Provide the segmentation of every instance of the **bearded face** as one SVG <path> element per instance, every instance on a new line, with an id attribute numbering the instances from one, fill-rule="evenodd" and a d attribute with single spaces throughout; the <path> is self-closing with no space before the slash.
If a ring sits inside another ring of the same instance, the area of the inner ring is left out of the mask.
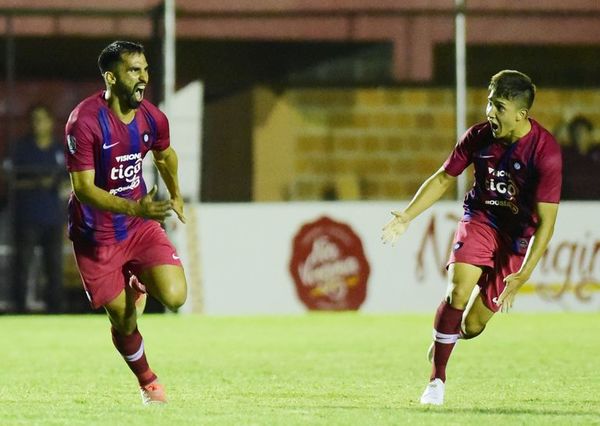
<path id="1" fill-rule="evenodd" d="M 144 54 L 138 53 L 126 53 L 121 56 L 121 61 L 117 66 L 114 73 L 116 82 L 113 87 L 113 91 L 121 101 L 125 102 L 131 109 L 137 109 L 143 100 L 146 87 L 149 80 L 148 69 L 148 65 Z"/>

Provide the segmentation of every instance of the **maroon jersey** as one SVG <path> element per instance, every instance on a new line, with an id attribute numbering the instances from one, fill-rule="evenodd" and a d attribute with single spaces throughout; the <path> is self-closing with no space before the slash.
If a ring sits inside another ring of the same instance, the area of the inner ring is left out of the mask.
<path id="1" fill-rule="evenodd" d="M 560 198 L 562 175 L 562 163 L 560 147 L 552 135 L 534 120 L 530 119 L 531 129 L 529 133 L 514 143 L 507 144 L 495 139 L 492 135 L 490 124 L 486 122 L 474 125 L 464 135 L 443 165 L 444 169 L 449 175 L 458 176 L 469 164 L 474 163 L 474 185 L 464 198 L 464 220 L 476 220 L 486 223 L 500 231 L 506 238 L 510 239 L 515 251 L 522 253 L 526 250 L 528 242 L 538 225 L 536 206 L 537 202 L 558 203 Z"/>
<path id="2" fill-rule="evenodd" d="M 114 195 L 134 200 L 138 200 L 146 194 L 146 189 L 142 174 L 142 161 L 149 150 L 162 151 L 170 146 L 168 120 L 160 110 L 145 99 L 136 111 L 134 119 L 128 124 L 123 123 L 110 109 L 104 97 L 104 92 L 99 92 L 85 99 L 71 113 L 65 128 L 65 151 L 67 170 L 73 172 L 88 170 L 95 170 L 95 185 Z M 96 209 L 79 201 L 72 193 L 69 202 L 69 237 L 76 242 L 82 240 L 101 245 L 112 244 L 126 239 L 131 233 L 144 219 Z"/>

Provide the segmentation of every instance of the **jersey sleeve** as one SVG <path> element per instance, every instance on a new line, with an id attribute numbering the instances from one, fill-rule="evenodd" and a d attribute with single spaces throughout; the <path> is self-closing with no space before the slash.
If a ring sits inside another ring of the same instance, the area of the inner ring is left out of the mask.
<path id="1" fill-rule="evenodd" d="M 538 202 L 559 203 L 560 199 L 562 180 L 562 156 L 559 144 L 549 136 L 542 148 L 538 153 L 536 162 L 537 164 L 538 182 L 535 199 Z"/>
<path id="2" fill-rule="evenodd" d="M 71 114 L 65 128 L 64 148 L 66 165 L 68 172 L 74 172 L 95 169 L 94 160 L 94 151 L 93 147 L 94 141 L 94 133 L 89 122 L 86 121 L 84 117 L 80 115 L 80 111 L 76 110 Z"/>
<path id="3" fill-rule="evenodd" d="M 170 145 L 169 123 L 167 118 L 165 114 L 160 110 L 156 109 L 154 116 L 156 124 L 156 140 L 152 146 L 152 150 L 161 151 L 167 149 Z"/>
<path id="4" fill-rule="evenodd" d="M 461 174 L 472 162 L 473 146 L 474 139 L 473 134 L 473 128 L 471 128 L 460 139 L 444 163 L 443 168 L 448 174 L 455 177 Z"/>

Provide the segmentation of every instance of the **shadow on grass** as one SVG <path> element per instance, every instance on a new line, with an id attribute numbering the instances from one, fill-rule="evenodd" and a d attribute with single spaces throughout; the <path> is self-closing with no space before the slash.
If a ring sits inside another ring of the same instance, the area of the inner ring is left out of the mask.
<path id="1" fill-rule="evenodd" d="M 431 406 L 412 405 L 408 407 L 392 406 L 387 405 L 383 406 L 348 405 L 340 404 L 318 405 L 310 406 L 306 405 L 302 406 L 285 407 L 275 404 L 260 405 L 261 407 L 274 409 L 301 410 L 311 411 L 312 410 L 344 410 L 392 412 L 421 413 L 441 414 L 450 415 L 454 414 L 459 415 L 516 416 L 538 416 L 543 417 L 552 416 L 587 417 L 600 418 L 600 410 L 580 411 L 565 409 L 549 409 L 541 408 L 537 409 L 533 408 L 515 408 L 505 407 L 491 408 L 475 407 L 471 408 L 463 407 Z M 596 402 L 590 401 L 590 405 Z"/>
<path id="2" fill-rule="evenodd" d="M 433 411 L 438 412 L 462 414 L 502 415 L 513 416 L 529 415 L 538 416 L 582 416 L 600 418 L 600 410 L 586 411 L 577 411 L 566 409 L 565 410 L 555 409 L 551 410 L 544 408 L 534 409 L 536 408 L 511 408 L 507 407 L 491 408 L 476 407 L 470 408 L 453 408 L 445 406 L 439 407 L 413 407 L 418 411 L 425 412 L 429 412 Z"/>

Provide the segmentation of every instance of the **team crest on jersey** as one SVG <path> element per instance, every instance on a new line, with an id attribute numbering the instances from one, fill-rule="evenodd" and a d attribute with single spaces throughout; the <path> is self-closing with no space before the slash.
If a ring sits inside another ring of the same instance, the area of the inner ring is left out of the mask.
<path id="1" fill-rule="evenodd" d="M 144 132 L 142 135 L 142 140 L 144 143 L 145 144 L 149 144 L 151 141 L 151 136 L 150 132 Z"/>
<path id="2" fill-rule="evenodd" d="M 76 150 L 76 141 L 75 137 L 71 135 L 67 135 L 67 137 L 66 137 L 68 149 L 71 154 L 75 154 Z"/>
<path id="3" fill-rule="evenodd" d="M 461 241 L 459 241 L 455 243 L 453 247 L 453 251 L 457 251 L 458 250 L 462 247 L 464 243 Z"/>
<path id="4" fill-rule="evenodd" d="M 521 168 L 521 164 L 519 162 L 515 162 L 514 165 L 514 169 L 516 170 L 520 170 Z"/>

